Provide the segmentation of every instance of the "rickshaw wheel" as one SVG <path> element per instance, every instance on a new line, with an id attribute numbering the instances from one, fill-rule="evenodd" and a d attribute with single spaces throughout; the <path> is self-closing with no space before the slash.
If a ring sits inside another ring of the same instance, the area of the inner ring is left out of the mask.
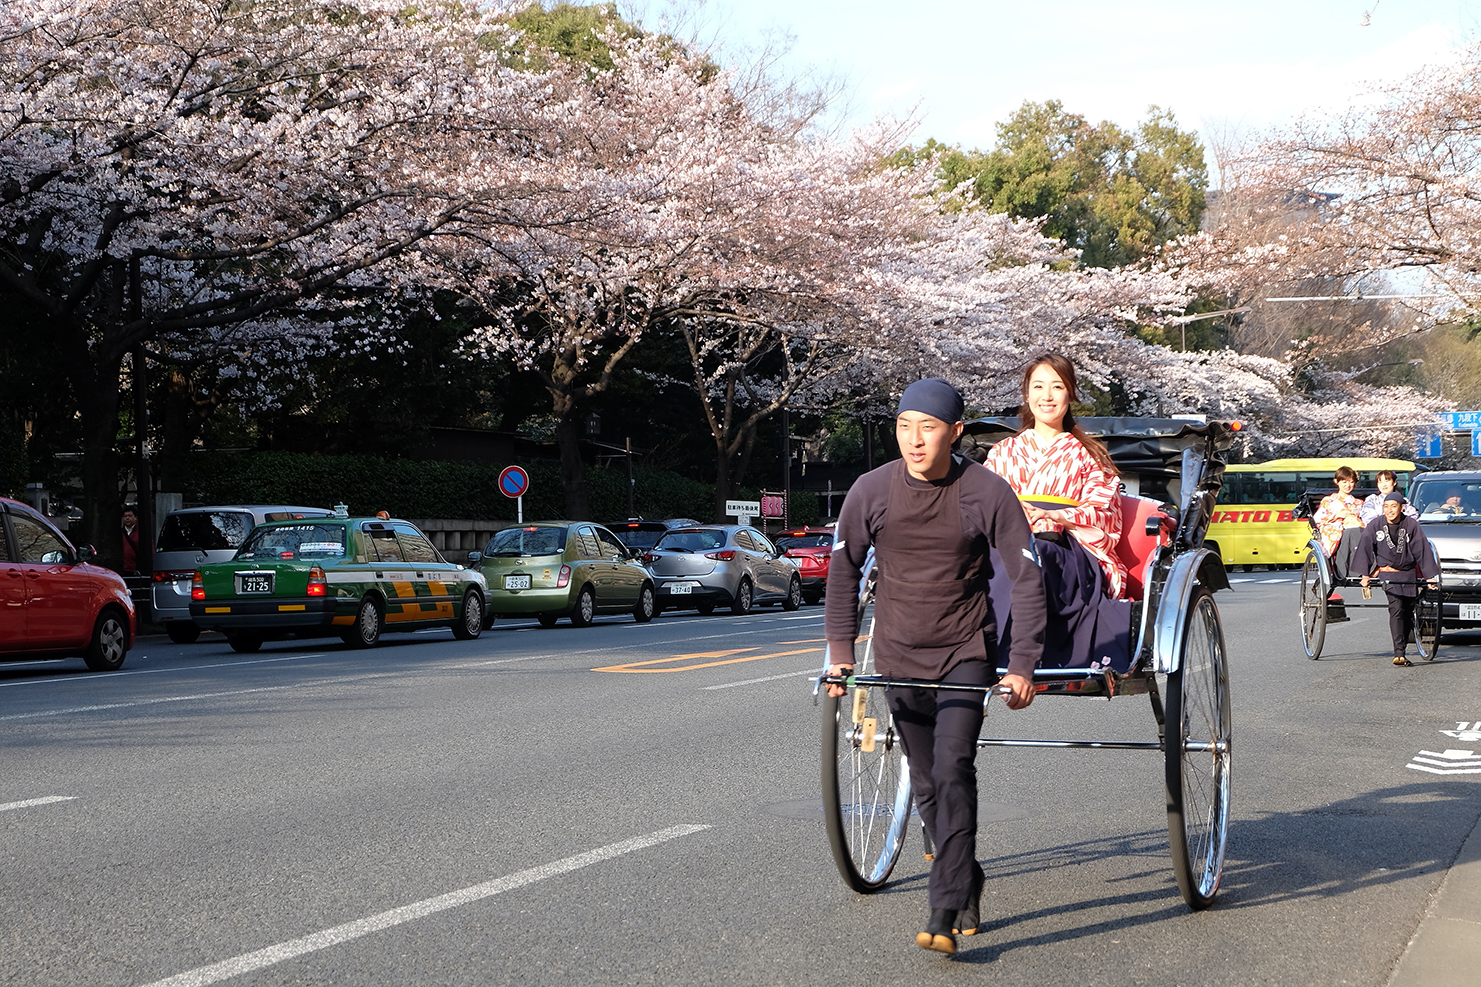
<path id="1" fill-rule="evenodd" d="M 1443 606 L 1442 591 L 1421 586 L 1415 611 L 1414 635 L 1417 649 L 1421 658 L 1427 661 L 1434 661 L 1440 645 Z"/>
<path id="2" fill-rule="evenodd" d="M 1327 600 L 1330 590 L 1322 581 L 1315 552 L 1309 552 L 1302 569 L 1300 587 L 1300 609 L 1303 643 L 1307 656 L 1314 660 L 1319 658 L 1324 641 L 1328 615 Z"/>
<path id="3" fill-rule="evenodd" d="M 883 689 L 860 689 L 839 698 L 822 697 L 821 789 L 825 827 L 836 866 L 845 882 L 858 893 L 873 893 L 883 888 L 901 853 L 911 812 L 911 787 L 906 757 L 893 725 Z M 856 645 L 855 675 L 872 674 L 872 627 L 863 645 Z M 861 619 L 860 627 L 870 626 Z"/>
<path id="4" fill-rule="evenodd" d="M 1181 644 L 1178 668 L 1167 677 L 1165 758 L 1169 837 L 1176 881 L 1186 902 L 1195 911 L 1211 905 L 1220 883 L 1225 855 L 1229 812 L 1232 727 L 1225 643 L 1220 618 L 1211 593 L 1200 585 L 1192 595 Z"/>

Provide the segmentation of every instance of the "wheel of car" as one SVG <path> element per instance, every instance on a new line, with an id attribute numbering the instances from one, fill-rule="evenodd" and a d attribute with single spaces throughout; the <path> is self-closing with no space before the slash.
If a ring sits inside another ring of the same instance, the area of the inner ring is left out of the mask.
<path id="1" fill-rule="evenodd" d="M 711 601 L 706 601 L 696 604 L 696 610 L 700 615 L 707 616 L 713 613 L 715 609 L 715 604 Z"/>
<path id="2" fill-rule="evenodd" d="M 235 653 L 255 653 L 260 649 L 263 642 L 261 638 L 248 635 L 230 634 L 226 636 L 228 644 Z"/>
<path id="3" fill-rule="evenodd" d="M 166 624 L 166 631 L 171 641 L 178 644 L 187 644 L 195 642 L 200 637 L 201 629 L 193 623 L 175 620 Z"/>
<path id="4" fill-rule="evenodd" d="M 787 611 L 795 611 L 801 608 L 802 596 L 801 579 L 795 576 L 790 581 L 787 595 L 782 605 L 783 609 Z"/>
<path id="5" fill-rule="evenodd" d="M 452 628 L 455 638 L 462 640 L 473 640 L 478 638 L 482 632 L 485 624 L 483 601 L 481 595 L 475 590 L 471 589 L 464 594 L 461 619 L 453 623 Z"/>
<path id="6" fill-rule="evenodd" d="M 352 627 L 342 634 L 342 640 L 352 648 L 366 648 L 374 646 L 378 641 L 383 628 L 383 617 L 377 601 L 372 598 L 365 598 L 361 604 Z"/>
<path id="7" fill-rule="evenodd" d="M 542 627 L 549 628 L 553 628 L 559 619 L 557 614 L 542 613 L 537 615 L 538 621 Z"/>
<path id="8" fill-rule="evenodd" d="M 122 666 L 127 653 L 127 631 L 124 618 L 114 609 L 106 609 L 97 619 L 89 645 L 84 657 L 87 667 L 96 671 L 113 671 Z"/>
<path id="9" fill-rule="evenodd" d="M 594 619 L 596 610 L 594 592 L 589 585 L 580 590 L 576 604 L 570 616 L 572 626 L 583 627 L 590 626 Z"/>
<path id="10" fill-rule="evenodd" d="M 645 623 L 651 621 L 657 612 L 656 602 L 653 587 L 644 583 L 637 603 L 634 609 L 633 614 L 635 621 L 639 623 Z"/>
<path id="11" fill-rule="evenodd" d="M 752 584 L 748 578 L 743 577 L 737 589 L 731 608 L 733 613 L 737 615 L 745 615 L 752 611 L 754 604 L 754 594 Z"/>

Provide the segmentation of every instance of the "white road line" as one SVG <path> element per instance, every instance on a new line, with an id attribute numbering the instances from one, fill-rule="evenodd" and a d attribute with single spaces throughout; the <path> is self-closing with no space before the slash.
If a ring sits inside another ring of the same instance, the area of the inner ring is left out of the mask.
<path id="1" fill-rule="evenodd" d="M 339 944 L 442 911 L 470 903 L 711 828 L 707 825 L 688 824 L 676 826 L 602 847 L 591 851 L 398 908 L 157 981 L 146 987 L 201 987 Z"/>
<path id="2" fill-rule="evenodd" d="M 110 677 L 130 676 L 194 670 L 226 668 L 264 663 L 272 663 L 321 657 L 325 657 L 327 653 L 295 655 L 249 660 L 224 662 L 207 665 L 191 666 L 178 666 L 144 669 L 130 669 L 114 672 L 91 673 L 70 678 L 40 678 L 0 683 L 0 688 L 36 684 L 78 681 L 83 682 L 91 682 Z M 12 666 L 8 663 L 0 666 L 0 671 Z"/>
<path id="3" fill-rule="evenodd" d="M 701 687 L 705 691 L 710 691 L 737 687 L 789 678 L 805 676 L 818 676 L 822 673 L 822 669 L 809 669 L 802 671 L 775 675 Z"/>
<path id="4" fill-rule="evenodd" d="M 50 796 L 3 804 L 0 804 L 0 812 L 60 802 L 74 800 L 78 797 L 71 796 Z"/>
<path id="5" fill-rule="evenodd" d="M 38 711 L 0 716 L 0 722 L 156 705 L 162 704 L 314 687 L 356 681 L 400 676 L 405 673 L 393 672 L 362 674 L 320 679 L 304 682 L 246 689 L 154 698 L 143 700 Z"/>

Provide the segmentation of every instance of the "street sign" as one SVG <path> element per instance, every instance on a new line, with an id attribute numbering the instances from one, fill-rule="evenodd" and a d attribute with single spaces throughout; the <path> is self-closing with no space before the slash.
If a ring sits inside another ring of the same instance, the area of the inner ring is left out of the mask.
<path id="1" fill-rule="evenodd" d="M 780 518 L 785 516 L 785 497 L 778 495 L 764 495 L 760 502 L 760 516 L 767 518 Z"/>
<path id="2" fill-rule="evenodd" d="M 1454 431 L 1481 429 L 1481 411 L 1440 413 L 1436 415 L 1444 428 Z"/>
<path id="3" fill-rule="evenodd" d="M 508 466 L 500 473 L 497 482 L 500 492 L 511 499 L 522 497 L 529 489 L 530 481 L 527 472 L 519 466 Z"/>
<path id="4" fill-rule="evenodd" d="M 729 516 L 744 518 L 756 517 L 761 515 L 761 501 L 745 501 L 727 500 L 725 507 L 725 513 Z"/>
<path id="5" fill-rule="evenodd" d="M 1416 437 L 1415 459 L 1437 459 L 1443 455 L 1441 437 L 1437 431 L 1433 433 L 1422 433 Z"/>
<path id="6" fill-rule="evenodd" d="M 1476 457 L 1481 456 L 1481 430 L 1471 432 L 1471 456 Z"/>

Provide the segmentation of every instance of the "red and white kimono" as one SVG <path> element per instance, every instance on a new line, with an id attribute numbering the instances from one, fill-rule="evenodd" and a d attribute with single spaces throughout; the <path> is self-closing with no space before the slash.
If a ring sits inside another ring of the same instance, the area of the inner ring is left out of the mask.
<path id="1" fill-rule="evenodd" d="M 1322 547 L 1329 557 L 1335 557 L 1345 530 L 1352 527 L 1361 531 L 1362 525 L 1358 516 L 1364 503 L 1354 496 L 1337 491 L 1324 497 L 1313 515 L 1313 521 L 1317 528 Z"/>
<path id="2" fill-rule="evenodd" d="M 1118 481 L 1101 466 L 1079 440 L 1066 431 L 1047 441 L 1030 428 L 991 447 L 984 465 L 1004 478 L 1019 496 L 1038 495 L 1074 499 L 1080 506 L 1062 508 L 1077 525 L 1067 530 L 1098 562 L 1105 575 L 1107 594 L 1115 599 L 1123 595 L 1127 581 L 1127 571 L 1114 552 L 1122 534 Z M 1043 518 L 1031 524 L 1035 533 L 1065 530 L 1064 526 Z"/>

